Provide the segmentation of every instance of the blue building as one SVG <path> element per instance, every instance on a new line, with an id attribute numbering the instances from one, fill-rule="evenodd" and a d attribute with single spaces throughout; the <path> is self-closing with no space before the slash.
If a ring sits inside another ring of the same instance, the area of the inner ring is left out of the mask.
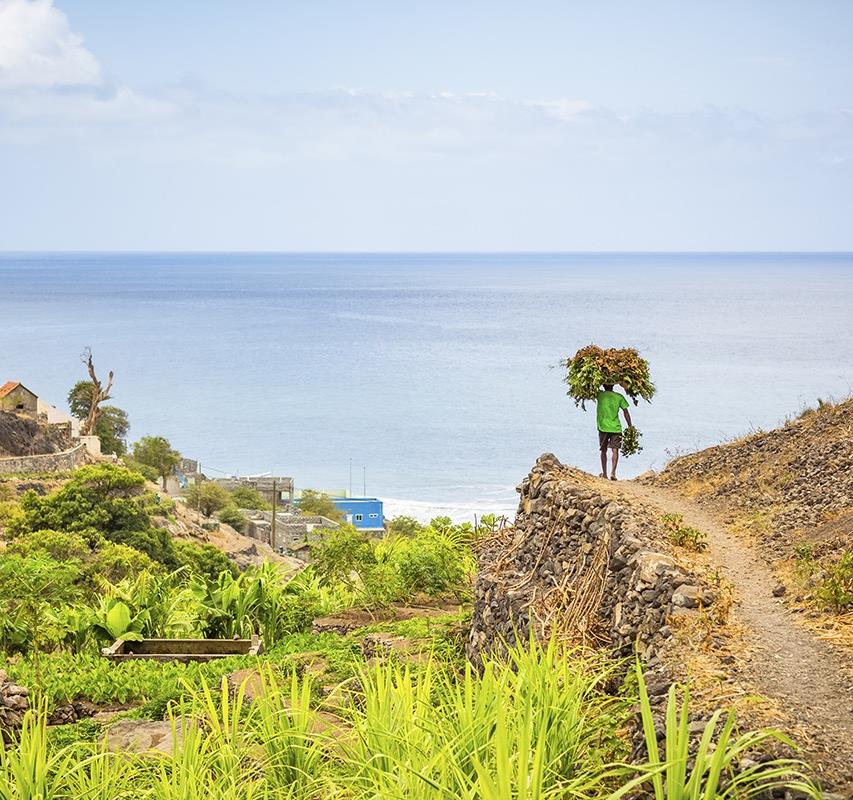
<path id="1" fill-rule="evenodd" d="M 370 532 L 384 532 L 384 514 L 382 501 L 376 498 L 362 497 L 333 497 L 332 499 L 336 507 L 346 515 L 346 521 L 358 529 Z"/>

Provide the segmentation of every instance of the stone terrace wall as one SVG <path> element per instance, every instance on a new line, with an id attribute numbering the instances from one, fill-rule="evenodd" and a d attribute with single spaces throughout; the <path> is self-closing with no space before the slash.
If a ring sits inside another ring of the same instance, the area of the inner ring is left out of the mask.
<path id="1" fill-rule="evenodd" d="M 628 656 L 636 649 L 649 665 L 658 662 L 657 653 L 670 634 L 666 622 L 674 607 L 692 608 L 713 602 L 713 597 L 669 557 L 650 546 L 656 522 L 643 512 L 596 491 L 594 479 L 562 465 L 552 454 L 541 455 L 529 476 L 519 485 L 520 503 L 514 527 L 499 533 L 480 547 L 472 624 L 467 647 L 469 658 L 476 663 L 484 653 L 505 651 L 505 643 L 528 639 L 531 629 L 537 637 L 547 637 L 554 630 L 571 641 L 605 646 L 618 656 Z"/>
<path id="2" fill-rule="evenodd" d="M 83 464 L 86 459 L 86 446 L 82 444 L 68 450 L 57 453 L 23 456 L 6 457 L 0 458 L 0 474 L 16 474 L 62 472 L 71 470 Z"/>

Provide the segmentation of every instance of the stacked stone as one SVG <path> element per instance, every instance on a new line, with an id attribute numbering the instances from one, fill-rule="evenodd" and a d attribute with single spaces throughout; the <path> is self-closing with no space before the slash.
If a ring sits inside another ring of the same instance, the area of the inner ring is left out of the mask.
<path id="1" fill-rule="evenodd" d="M 0 740 L 4 746 L 13 742 L 21 727 L 24 715 L 29 707 L 29 690 L 9 680 L 6 672 L 0 668 Z"/>
<path id="2" fill-rule="evenodd" d="M 650 547 L 653 522 L 644 514 L 583 485 L 587 482 L 548 453 L 539 458 L 529 476 L 519 485 L 520 501 L 514 527 L 502 538 L 490 539 L 479 551 L 472 624 L 467 646 L 468 657 L 476 663 L 488 652 L 503 653 L 507 644 L 528 640 L 532 624 L 535 636 L 549 635 L 550 631 L 535 623 L 545 618 L 560 625 L 560 609 L 553 609 L 555 591 L 568 602 L 583 603 L 582 591 L 593 592 L 587 603 L 593 610 L 585 631 L 559 630 L 554 632 L 570 640 L 594 639 L 620 657 L 638 652 L 648 665 L 657 663 L 659 650 L 670 634 L 666 621 L 676 607 L 693 608 L 713 602 L 713 598 L 668 556 Z"/>

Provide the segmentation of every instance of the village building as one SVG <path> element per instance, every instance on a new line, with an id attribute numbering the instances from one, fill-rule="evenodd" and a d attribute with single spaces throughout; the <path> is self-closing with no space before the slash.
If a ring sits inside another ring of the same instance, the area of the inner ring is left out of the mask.
<path id="1" fill-rule="evenodd" d="M 272 530 L 272 511 L 250 511 L 243 534 L 266 543 L 287 554 L 308 561 L 310 556 L 310 546 L 318 540 L 323 531 L 338 528 L 338 523 L 320 515 L 304 515 L 287 511 L 276 513 L 276 526 L 274 542 Z"/>
<path id="2" fill-rule="evenodd" d="M 383 503 L 380 499 L 373 497 L 332 497 L 333 504 L 345 515 L 345 520 L 357 529 L 367 532 L 382 533 L 385 529 Z"/>
<path id="3" fill-rule="evenodd" d="M 18 381 L 10 381 L 0 386 L 0 411 L 11 412 L 34 419 L 38 419 L 38 396 Z"/>
<path id="4" fill-rule="evenodd" d="M 230 478 L 220 478 L 214 479 L 216 483 L 230 491 L 240 487 L 248 487 L 257 491 L 267 503 L 272 504 L 275 496 L 275 506 L 283 508 L 293 506 L 294 494 L 294 478 L 284 476 L 253 476 L 239 477 L 235 476 Z"/>

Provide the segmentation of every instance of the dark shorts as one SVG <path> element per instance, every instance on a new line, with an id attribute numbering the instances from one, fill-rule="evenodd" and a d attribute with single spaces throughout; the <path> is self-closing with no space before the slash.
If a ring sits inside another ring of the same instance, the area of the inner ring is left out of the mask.
<path id="1" fill-rule="evenodd" d="M 604 451 L 608 449 L 617 449 L 621 448 L 622 442 L 622 433 L 616 433 L 599 431 L 599 440 L 600 450 Z"/>

